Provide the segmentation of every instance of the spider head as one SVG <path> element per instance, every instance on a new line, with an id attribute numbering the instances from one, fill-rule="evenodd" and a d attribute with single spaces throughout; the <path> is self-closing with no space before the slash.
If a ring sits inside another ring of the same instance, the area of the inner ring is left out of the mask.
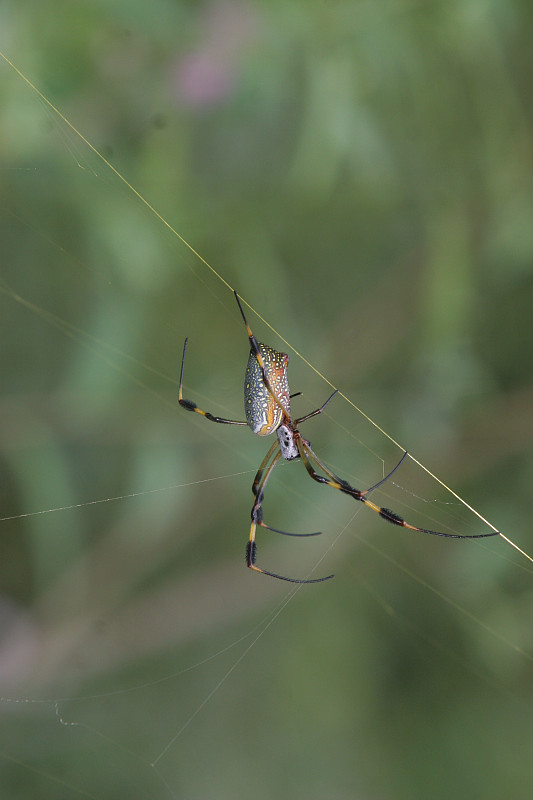
<path id="1" fill-rule="evenodd" d="M 285 424 L 282 424 L 277 427 L 276 433 L 279 441 L 282 457 L 287 460 L 293 460 L 299 457 L 299 452 L 295 436 L 295 432 L 292 428 Z"/>

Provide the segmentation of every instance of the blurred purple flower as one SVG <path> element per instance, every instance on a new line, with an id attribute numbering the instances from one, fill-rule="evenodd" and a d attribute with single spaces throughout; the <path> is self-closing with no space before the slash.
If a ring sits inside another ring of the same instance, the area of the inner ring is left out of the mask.
<path id="1" fill-rule="evenodd" d="M 40 640 L 37 627 L 29 615 L 20 607 L 4 596 L 0 596 L 0 643 L 2 654 L 0 662 L 0 685 L 3 691 L 27 677 L 35 667 L 39 651 Z"/>
<path id="2" fill-rule="evenodd" d="M 199 108 L 211 106 L 218 103 L 231 92 L 234 84 L 234 70 L 222 62 L 218 55 L 197 51 L 181 60 L 178 70 L 177 79 L 178 92 L 183 105 Z"/>
<path id="3" fill-rule="evenodd" d="M 188 54 L 180 58 L 172 67 L 172 81 L 180 104 L 191 108 L 200 109 L 208 108 L 222 103 L 232 92 L 237 81 L 237 75 L 242 55 L 254 45 L 259 35 L 259 22 L 256 10 L 248 4 L 232 0 L 218 0 L 207 7 L 202 25 L 202 30 L 196 48 Z"/>

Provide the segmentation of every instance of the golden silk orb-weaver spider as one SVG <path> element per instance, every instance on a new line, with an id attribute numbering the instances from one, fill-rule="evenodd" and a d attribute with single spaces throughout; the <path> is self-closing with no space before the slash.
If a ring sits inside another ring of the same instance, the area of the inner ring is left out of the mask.
<path id="1" fill-rule="evenodd" d="M 408 455 L 407 450 L 394 469 L 378 482 L 366 490 L 358 490 L 332 472 L 315 454 L 309 441 L 302 437 L 298 429 L 299 424 L 320 414 L 336 394 L 337 390 L 317 409 L 295 420 L 291 418 L 290 399 L 297 395 L 290 395 L 287 374 L 289 356 L 257 341 L 248 323 L 236 291 L 235 296 L 249 337 L 250 352 L 245 374 L 244 393 L 245 421 L 232 420 L 219 417 L 201 409 L 193 402 L 183 398 L 182 390 L 184 366 L 188 339 L 185 339 L 180 375 L 178 397 L 180 405 L 189 411 L 195 412 L 216 423 L 235 425 L 248 425 L 255 434 L 263 436 L 276 432 L 277 439 L 268 451 L 257 472 L 251 489 L 255 498 L 251 513 L 251 526 L 246 551 L 246 561 L 249 568 L 257 572 L 292 583 L 316 583 L 331 579 L 333 575 L 312 579 L 291 578 L 264 569 L 256 565 L 257 548 L 255 539 L 257 526 L 282 534 L 292 536 L 314 536 L 320 533 L 300 534 L 289 533 L 267 525 L 263 520 L 262 504 L 266 486 L 275 467 L 281 458 L 291 461 L 300 458 L 311 478 L 319 483 L 328 485 L 360 501 L 387 521 L 407 529 L 433 535 L 459 539 L 473 539 L 493 536 L 499 533 L 464 535 L 447 533 L 421 528 L 410 524 L 392 510 L 377 505 L 368 498 L 369 494 L 390 479 Z M 325 474 L 319 475 L 315 467 Z"/>

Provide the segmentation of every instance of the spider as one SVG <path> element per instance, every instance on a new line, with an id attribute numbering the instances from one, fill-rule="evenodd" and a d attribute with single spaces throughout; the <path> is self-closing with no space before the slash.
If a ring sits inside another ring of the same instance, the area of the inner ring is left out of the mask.
<path id="1" fill-rule="evenodd" d="M 433 535 L 459 539 L 488 538 L 498 533 L 466 535 L 446 533 L 413 526 L 392 510 L 377 505 L 368 498 L 369 494 L 390 479 L 409 454 L 406 450 L 396 466 L 382 479 L 366 490 L 360 490 L 353 487 L 345 480 L 334 474 L 318 457 L 311 448 L 311 443 L 302 436 L 298 429 L 299 424 L 320 414 L 337 393 L 338 389 L 317 409 L 297 419 L 292 419 L 290 409 L 290 399 L 300 393 L 290 394 L 287 375 L 289 356 L 257 341 L 248 323 L 236 290 L 235 297 L 249 337 L 250 352 L 245 374 L 244 391 L 245 421 L 232 420 L 219 417 L 201 409 L 193 402 L 183 398 L 182 390 L 184 366 L 188 340 L 185 339 L 181 366 L 178 397 L 180 405 L 187 410 L 201 415 L 212 422 L 233 425 L 248 425 L 255 434 L 263 437 L 276 431 L 277 439 L 269 449 L 258 470 L 252 486 L 252 491 L 255 498 L 251 513 L 251 526 L 246 551 L 246 563 L 250 569 L 277 579 L 299 584 L 322 582 L 333 578 L 334 574 L 312 579 L 291 578 L 262 568 L 256 564 L 257 548 L 255 539 L 257 526 L 285 535 L 294 536 L 314 536 L 320 533 L 294 534 L 271 527 L 263 521 L 262 505 L 266 486 L 275 467 L 281 458 L 291 461 L 300 458 L 310 477 L 319 483 L 328 485 L 360 501 L 387 521 L 407 529 Z M 316 471 L 315 467 L 322 471 L 323 475 Z"/>

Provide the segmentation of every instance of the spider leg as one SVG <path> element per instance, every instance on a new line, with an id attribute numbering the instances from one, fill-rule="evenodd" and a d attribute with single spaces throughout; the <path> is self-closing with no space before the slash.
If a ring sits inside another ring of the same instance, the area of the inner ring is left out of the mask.
<path id="1" fill-rule="evenodd" d="M 283 535 L 298 537 L 307 537 L 319 535 L 322 532 L 304 533 L 294 533 L 281 530 L 268 525 L 263 521 L 262 502 L 264 498 L 264 487 L 268 481 L 271 473 L 282 456 L 277 439 L 271 447 L 262 462 L 255 477 L 252 487 L 252 492 L 256 498 L 251 513 L 251 518 L 258 525 L 271 531 L 279 533 Z M 278 450 L 267 470 L 266 468 L 267 464 L 274 453 Z"/>
<path id="2" fill-rule="evenodd" d="M 368 489 L 363 491 L 353 487 L 346 481 L 338 477 L 321 462 L 308 444 L 298 438 L 297 443 L 300 455 L 308 473 L 316 482 L 326 484 L 347 494 L 360 501 L 387 521 L 407 529 L 432 535 L 458 539 L 469 539 L 486 538 L 500 534 L 496 531 L 486 534 L 464 535 L 440 532 L 415 526 L 406 521 L 392 510 L 379 506 L 367 498 L 368 494 L 389 479 L 393 473 L 397 470 L 407 456 L 406 451 L 401 460 L 387 476 Z M 326 474 L 327 478 L 316 472 L 312 465 L 313 463 Z"/>
<path id="3" fill-rule="evenodd" d="M 389 480 L 402 464 L 408 455 L 408 451 L 405 451 L 402 457 L 395 467 L 383 478 L 371 487 L 363 492 L 361 494 L 367 495 L 373 491 L 384 483 Z"/>
<path id="4" fill-rule="evenodd" d="M 275 442 L 268 452 L 261 465 L 254 481 L 252 489 L 256 499 L 251 514 L 252 518 L 249 537 L 246 550 L 246 562 L 248 567 L 253 570 L 281 580 L 293 583 L 315 583 L 324 581 L 334 577 L 330 575 L 314 579 L 300 579 L 284 576 L 264 569 L 256 565 L 257 546 L 255 541 L 256 531 L 258 525 L 280 533 L 285 533 L 264 524 L 262 520 L 262 502 L 264 495 L 264 490 L 272 472 L 281 457 L 281 451 L 276 452 L 279 443 Z M 274 456 L 270 465 L 266 466 L 273 454 Z"/>
<path id="5" fill-rule="evenodd" d="M 294 427 L 297 427 L 300 423 L 305 421 L 316 415 L 320 414 L 324 409 L 327 405 L 339 391 L 337 388 L 320 407 L 314 411 L 294 421 Z"/>
<path id="6" fill-rule="evenodd" d="M 183 398 L 182 391 L 183 375 L 186 351 L 188 340 L 186 337 L 184 344 L 180 375 L 178 395 L 178 400 L 181 406 L 188 410 L 199 414 L 209 420 L 217 423 L 237 425 L 247 425 L 247 421 L 237 421 L 219 417 L 201 409 L 192 401 Z"/>

